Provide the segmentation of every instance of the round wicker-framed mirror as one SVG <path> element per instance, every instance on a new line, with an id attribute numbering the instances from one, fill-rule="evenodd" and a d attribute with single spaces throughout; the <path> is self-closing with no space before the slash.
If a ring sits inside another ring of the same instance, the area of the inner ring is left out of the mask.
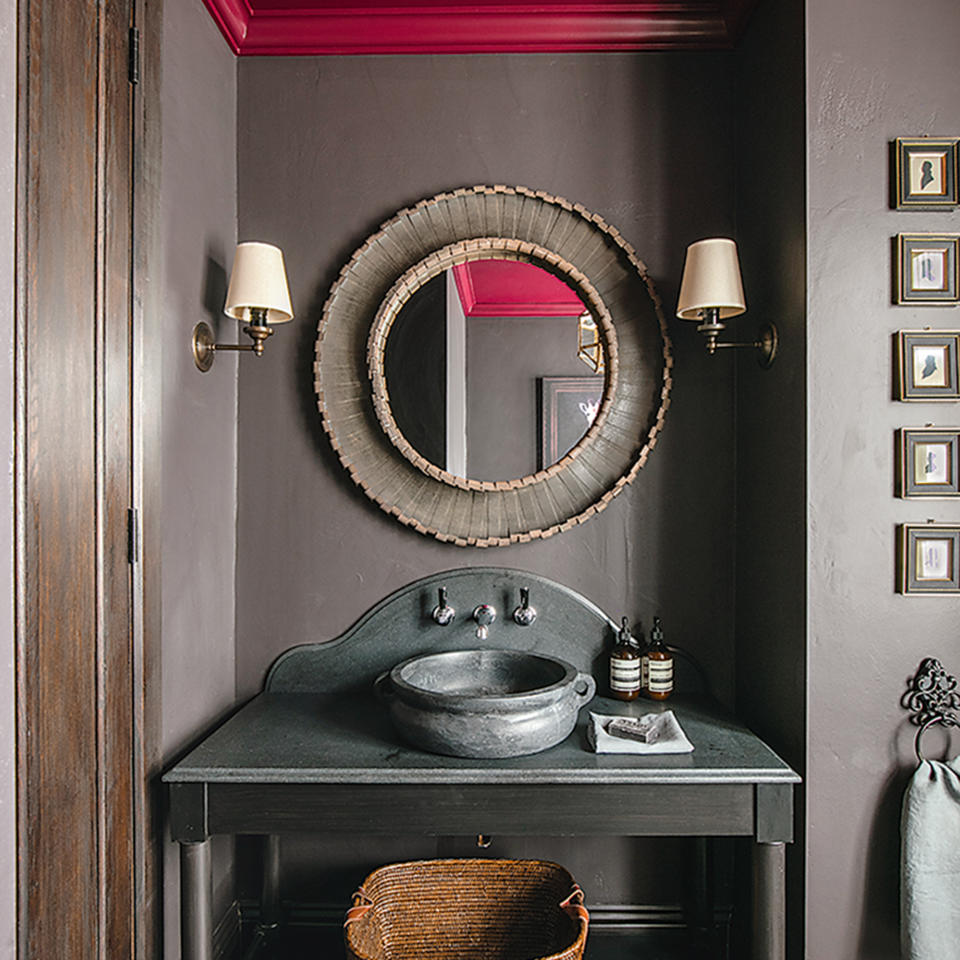
<path id="1" fill-rule="evenodd" d="M 672 352 L 658 296 L 641 262 L 615 229 L 577 204 L 523 187 L 477 186 L 435 196 L 393 216 L 356 251 L 331 289 L 320 322 L 316 346 L 315 383 L 323 425 L 343 465 L 366 494 L 384 510 L 421 533 L 460 545 L 495 546 L 550 536 L 582 522 L 601 510 L 636 476 L 656 442 L 670 398 Z M 455 265 L 491 258 L 529 262 L 555 275 L 578 294 L 599 331 L 606 359 L 603 392 L 598 412 L 583 437 L 555 463 L 515 478 L 492 481 L 457 476 L 419 454 L 396 425 L 383 372 L 383 357 L 391 328 L 400 309 L 425 282 Z"/>

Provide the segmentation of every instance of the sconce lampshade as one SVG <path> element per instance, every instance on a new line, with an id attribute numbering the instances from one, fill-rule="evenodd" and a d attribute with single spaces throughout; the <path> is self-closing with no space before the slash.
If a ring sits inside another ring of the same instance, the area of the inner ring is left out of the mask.
<path id="1" fill-rule="evenodd" d="M 226 315 L 244 322 L 251 322 L 250 309 L 255 308 L 267 310 L 266 320 L 267 324 L 277 324 L 289 321 L 294 318 L 282 252 L 277 246 L 260 242 L 244 242 L 237 245 L 224 311 Z"/>
<path id="2" fill-rule="evenodd" d="M 711 238 L 695 242 L 687 248 L 685 263 L 676 312 L 677 318 L 699 321 L 705 308 L 718 308 L 720 321 L 743 314 L 746 309 L 736 243 L 729 238 Z"/>

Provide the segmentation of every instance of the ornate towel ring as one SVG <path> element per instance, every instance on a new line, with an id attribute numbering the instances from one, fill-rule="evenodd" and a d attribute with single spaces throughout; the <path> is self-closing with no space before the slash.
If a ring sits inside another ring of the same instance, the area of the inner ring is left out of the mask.
<path id="1" fill-rule="evenodd" d="M 925 658 L 917 673 L 908 683 L 908 688 L 901 700 L 901 705 L 912 712 L 910 722 L 920 727 L 915 738 L 915 751 L 918 761 L 922 762 L 926 759 L 921 752 L 921 737 L 928 728 L 937 724 L 960 728 L 960 718 L 955 711 L 960 710 L 960 696 L 957 679 L 946 671 L 936 658 Z"/>
<path id="2" fill-rule="evenodd" d="M 937 724 L 942 724 L 955 727 L 960 726 L 960 723 L 948 716 L 938 716 L 929 720 L 920 727 L 915 738 L 915 751 L 918 761 L 922 762 L 927 759 L 923 754 L 921 748 L 921 739 L 924 732 L 929 728 Z"/>

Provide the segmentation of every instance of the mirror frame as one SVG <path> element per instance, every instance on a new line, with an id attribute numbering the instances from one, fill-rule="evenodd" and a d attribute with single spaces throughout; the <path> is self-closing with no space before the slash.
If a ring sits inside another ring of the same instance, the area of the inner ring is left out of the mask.
<path id="1" fill-rule="evenodd" d="M 382 509 L 419 532 L 462 546 L 497 546 L 547 537 L 583 522 L 604 509 L 642 469 L 662 429 L 672 386 L 672 350 L 660 301 L 645 266 L 616 230 L 578 204 L 528 188 L 497 185 L 465 188 L 434 196 L 396 214 L 367 239 L 343 268 L 324 305 L 316 342 L 315 385 L 323 425 L 342 464 L 362 490 Z M 603 331 L 608 358 L 603 399 L 597 419 L 577 445 L 557 463 L 530 476 L 502 481 L 478 481 L 454 476 L 426 460 L 408 444 L 391 417 L 382 371 L 383 351 L 393 318 L 421 283 L 454 264 L 490 257 L 528 261 L 553 273 L 576 291 Z M 641 375 L 645 357 L 650 376 Z"/>

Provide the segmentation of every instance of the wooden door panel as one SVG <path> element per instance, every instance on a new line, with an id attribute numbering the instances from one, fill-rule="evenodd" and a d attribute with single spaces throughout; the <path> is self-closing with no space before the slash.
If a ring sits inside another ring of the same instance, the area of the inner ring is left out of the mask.
<path id="1" fill-rule="evenodd" d="M 24 960 L 80 960 L 132 956 L 134 916 L 134 718 L 131 572 L 127 552 L 127 512 L 131 504 L 131 95 L 127 77 L 128 0 L 20 0 L 20 116 L 18 133 L 17 490 L 17 676 L 20 957 Z"/>

